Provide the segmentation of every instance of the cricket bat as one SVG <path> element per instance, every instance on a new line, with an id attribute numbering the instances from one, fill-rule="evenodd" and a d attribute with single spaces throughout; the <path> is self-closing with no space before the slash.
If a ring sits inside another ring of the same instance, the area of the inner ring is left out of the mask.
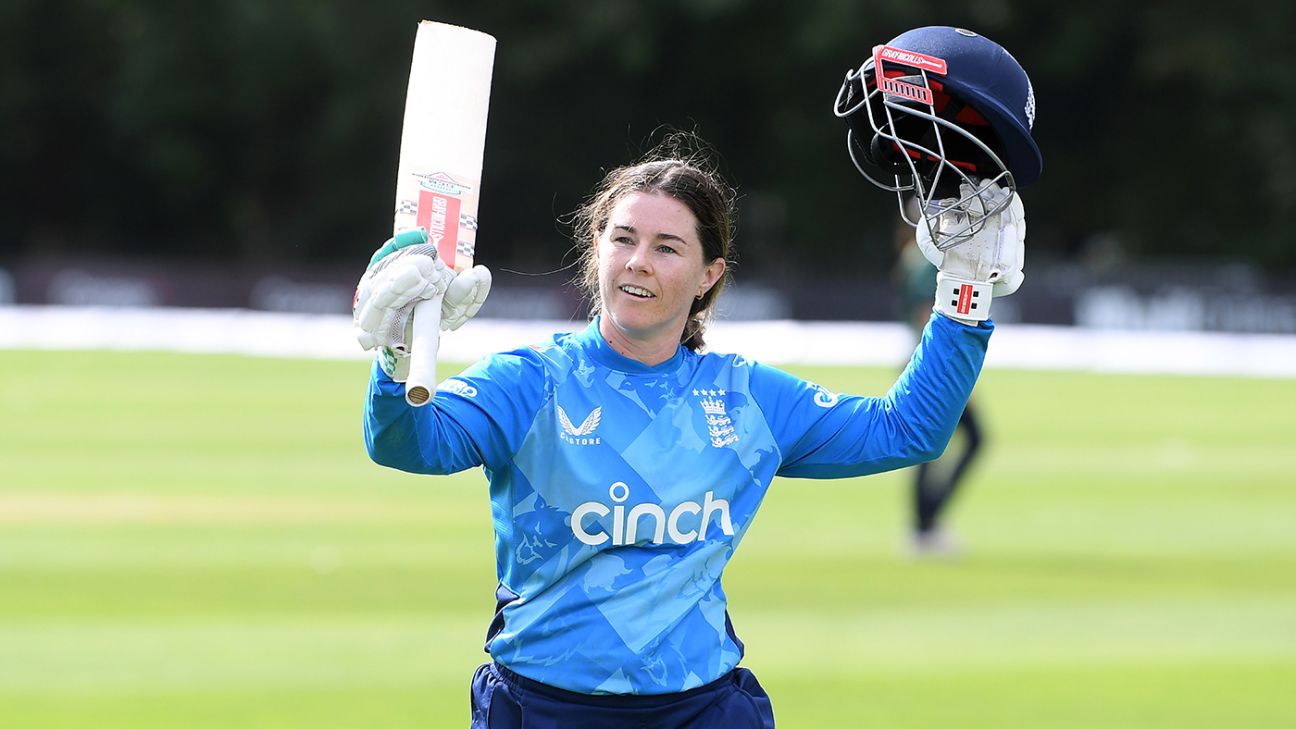
<path id="1" fill-rule="evenodd" d="M 422 226 L 445 264 L 459 274 L 473 266 L 484 147 L 496 39 L 488 34 L 457 26 L 424 20 L 418 25 L 407 93 L 395 195 L 394 234 Z M 437 384 L 435 370 L 440 334 L 439 330 L 441 297 L 420 302 L 414 309 L 412 337 L 408 343 L 411 369 L 406 384 L 406 400 L 412 407 L 429 403 Z"/>

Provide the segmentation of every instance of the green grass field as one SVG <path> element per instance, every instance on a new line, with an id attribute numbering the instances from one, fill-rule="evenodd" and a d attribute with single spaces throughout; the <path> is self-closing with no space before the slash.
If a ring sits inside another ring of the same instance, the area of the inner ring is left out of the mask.
<path id="1" fill-rule="evenodd" d="M 468 683 L 494 606 L 490 514 L 480 471 L 439 479 L 404 475 L 371 465 L 363 451 L 358 419 L 368 371 L 364 363 L 153 354 L 0 352 L 0 727 L 187 727 L 466 727 Z M 778 481 L 726 577 L 734 624 L 749 648 L 746 660 L 771 694 L 781 727 L 1130 727 L 1296 727 L 1296 381 L 991 371 L 978 389 L 992 442 L 953 512 L 953 523 L 970 549 L 960 562 L 916 563 L 903 557 L 907 474 L 834 482 Z M 889 370 L 797 369 L 834 390 L 881 392 L 894 374 Z"/>

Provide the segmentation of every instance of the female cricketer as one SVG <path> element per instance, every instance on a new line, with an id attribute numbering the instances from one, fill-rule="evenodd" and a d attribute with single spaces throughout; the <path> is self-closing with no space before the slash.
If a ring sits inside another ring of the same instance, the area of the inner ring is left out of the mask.
<path id="1" fill-rule="evenodd" d="M 576 243 L 584 253 L 581 282 L 592 299 L 594 314 L 586 329 L 486 358 L 441 383 L 429 405 L 409 407 L 402 380 L 407 365 L 392 346 L 414 302 L 445 294 L 443 316 L 455 327 L 471 316 L 484 295 L 482 279 L 455 279 L 435 257 L 420 230 L 402 234 L 380 248 L 357 291 L 356 318 L 362 344 L 379 350 L 364 409 L 364 437 L 371 457 L 379 464 L 418 474 L 449 474 L 481 466 L 489 482 L 498 579 L 497 608 L 485 648 L 490 657 L 471 680 L 473 728 L 636 727 L 708 729 L 775 726 L 771 701 L 752 673 L 739 665 L 745 648 L 728 614 L 721 574 L 745 535 L 774 477 L 833 478 L 872 474 L 931 460 L 944 450 L 980 372 L 993 325 L 986 317 L 995 278 L 1020 276 L 1024 212 L 1014 193 L 992 184 L 965 192 L 964 213 L 996 203 L 968 241 L 940 253 L 942 274 L 973 284 L 981 295 L 976 313 L 938 293 L 933 313 L 908 366 L 884 397 L 864 397 L 834 392 L 739 355 L 704 352 L 704 335 L 733 256 L 735 193 L 701 157 L 660 154 L 608 173 L 576 218 Z"/>

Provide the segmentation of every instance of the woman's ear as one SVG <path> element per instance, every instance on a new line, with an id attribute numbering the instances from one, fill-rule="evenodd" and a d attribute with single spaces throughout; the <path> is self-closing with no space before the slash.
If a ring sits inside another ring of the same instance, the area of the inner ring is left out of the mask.
<path id="1" fill-rule="evenodd" d="M 727 267 L 726 259 L 720 258 L 716 258 L 706 267 L 704 278 L 698 290 L 696 297 L 700 298 L 706 294 L 722 277 Z"/>

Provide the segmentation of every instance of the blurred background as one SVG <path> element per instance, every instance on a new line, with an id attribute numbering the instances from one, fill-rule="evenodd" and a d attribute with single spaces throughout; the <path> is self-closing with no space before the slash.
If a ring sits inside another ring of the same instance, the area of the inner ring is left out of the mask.
<path id="1" fill-rule="evenodd" d="M 477 243 L 497 282 L 480 318 L 442 343 L 446 374 L 485 351 L 514 347 L 526 326 L 581 325 L 586 310 L 570 283 L 573 245 L 562 222 L 607 169 L 636 160 L 668 129 L 693 130 L 714 146 L 741 196 L 736 278 L 714 330 L 716 347 L 778 362 L 833 391 L 882 394 L 912 347 L 897 269 L 896 200 L 861 179 L 845 155 L 845 126 L 830 110 L 841 80 L 877 44 L 920 24 L 967 26 L 1009 48 L 1033 79 L 1044 176 L 1023 193 L 1029 221 L 1025 286 L 994 306 L 999 328 L 975 398 L 987 441 L 947 516 L 964 549 L 959 559 L 910 559 L 910 473 L 837 481 L 777 480 L 725 580 L 733 619 L 783 727 L 1296 727 L 1296 373 L 1296 126 L 1296 3 L 731 0 L 450 2 L 6 0 L 0 16 L 0 727 L 465 727 L 467 686 L 495 603 L 491 519 L 479 470 L 434 480 L 378 468 L 365 456 L 358 422 L 370 365 L 349 331 L 351 293 L 373 249 L 388 237 L 414 27 L 422 17 L 479 28 L 498 38 Z"/>
<path id="2" fill-rule="evenodd" d="M 14 0 L 0 8 L 0 95 L 6 134 L 0 157 L 6 191 L 0 203 L 0 303 L 208 306 L 346 314 L 357 272 L 371 249 L 388 236 L 413 24 L 422 16 L 487 30 L 498 38 L 481 204 L 481 261 L 495 268 L 498 284 L 485 316 L 566 318 L 584 311 L 567 283 L 570 241 L 557 220 L 575 208 L 606 169 L 638 159 L 667 127 L 693 130 L 714 145 L 741 197 L 738 284 L 727 311 L 738 318 L 891 319 L 898 315 L 889 287 L 895 202 L 860 179 L 845 155 L 845 125 L 830 110 L 844 71 L 859 66 L 872 46 L 914 26 L 937 23 L 970 27 L 1009 48 L 1030 72 L 1037 99 L 1036 139 L 1045 154 L 1045 175 L 1025 193 L 1030 225 L 1027 288 L 996 311 L 996 319 L 1082 326 L 1296 333 L 1296 253 L 1288 223 L 1296 212 L 1296 84 L 1288 83 L 1296 55 L 1285 38 L 1293 8 L 1204 2 L 1092 3 L 1061 9 L 1044 2 L 765 1 L 444 3 L 251 2 L 179 3 Z"/>

